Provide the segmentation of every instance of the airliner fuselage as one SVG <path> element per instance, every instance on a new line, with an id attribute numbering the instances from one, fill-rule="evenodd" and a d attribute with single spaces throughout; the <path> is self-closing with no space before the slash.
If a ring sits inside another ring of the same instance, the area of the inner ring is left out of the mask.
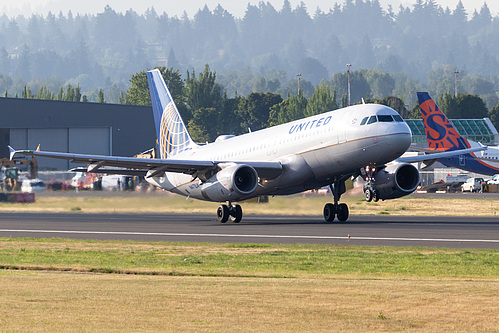
<path id="1" fill-rule="evenodd" d="M 247 161 L 269 161 L 282 163 L 283 171 L 274 178 L 259 181 L 257 189 L 249 195 L 239 195 L 233 192 L 233 201 L 264 195 L 290 194 L 329 185 L 338 177 L 348 174 L 353 174 L 366 166 L 374 167 L 384 165 L 402 155 L 411 145 L 411 130 L 395 111 L 383 105 L 371 104 L 362 104 L 310 117 L 281 125 L 207 144 L 193 147 L 175 156 L 174 159 L 211 160 L 218 164 L 227 161 L 234 163 L 243 163 Z M 215 200 L 219 193 L 210 194 L 205 180 L 185 174 L 167 172 L 163 177 L 145 178 L 151 183 L 169 191 L 203 200 Z"/>

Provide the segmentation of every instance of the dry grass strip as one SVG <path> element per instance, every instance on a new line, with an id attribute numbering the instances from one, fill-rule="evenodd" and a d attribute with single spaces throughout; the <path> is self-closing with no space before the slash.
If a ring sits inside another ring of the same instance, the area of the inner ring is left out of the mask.
<path id="1" fill-rule="evenodd" d="M 121 213 L 143 213 L 147 212 L 160 213 L 203 213 L 214 214 L 219 203 L 205 202 L 174 195 L 150 195 L 124 194 L 119 196 L 103 193 L 102 196 L 53 196 L 47 195 L 39 196 L 35 204 L 24 204 L 0 203 L 0 211 L 46 212 Z M 494 216 L 499 215 L 499 200 L 485 199 L 446 198 L 445 195 L 428 198 L 405 197 L 400 199 L 367 203 L 361 196 L 344 196 L 341 200 L 349 205 L 351 215 L 379 214 L 400 215 L 427 215 L 474 216 Z M 245 214 L 313 215 L 321 216 L 324 204 L 331 201 L 331 196 L 314 196 L 310 197 L 300 196 L 270 198 L 270 202 L 266 204 L 260 204 L 249 202 L 242 203 Z"/>
<path id="2" fill-rule="evenodd" d="M 386 332 L 435 332 L 439 331 L 482 332 L 497 332 L 499 325 L 499 280 L 433 279 L 371 279 L 340 277 L 330 279 L 302 278 L 295 279 L 139 276 L 42 272 L 16 272 L 2 271 L 0 275 L 0 327 L 2 331 L 29 332 L 52 332 L 56 331 L 115 332 L 131 331 L 152 332 L 328 332 L 336 331 L 347 332 L 381 331 Z"/>

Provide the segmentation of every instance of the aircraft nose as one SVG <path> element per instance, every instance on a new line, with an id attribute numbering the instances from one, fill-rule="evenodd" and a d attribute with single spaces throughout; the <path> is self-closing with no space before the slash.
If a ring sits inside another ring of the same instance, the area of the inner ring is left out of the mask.
<path id="1" fill-rule="evenodd" d="M 404 124 L 398 128 L 397 131 L 394 131 L 394 134 L 388 137 L 387 144 L 395 150 L 401 154 L 402 154 L 408 150 L 411 144 L 412 140 L 412 135 L 410 129 L 408 125 L 404 123 Z"/>

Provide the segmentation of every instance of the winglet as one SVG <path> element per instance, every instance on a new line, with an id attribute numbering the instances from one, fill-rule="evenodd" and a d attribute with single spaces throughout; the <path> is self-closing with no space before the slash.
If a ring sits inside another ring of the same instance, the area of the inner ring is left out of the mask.
<path id="1" fill-rule="evenodd" d="M 10 153 L 10 160 L 12 161 L 13 158 L 16 153 L 16 150 L 12 147 L 9 145 L 8 146 Z"/>

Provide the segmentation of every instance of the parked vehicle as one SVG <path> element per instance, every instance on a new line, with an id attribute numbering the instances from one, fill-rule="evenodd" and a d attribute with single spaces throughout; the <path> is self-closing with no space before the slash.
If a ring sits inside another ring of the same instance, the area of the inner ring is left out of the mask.
<path id="1" fill-rule="evenodd" d="M 134 181 L 132 176 L 114 175 L 104 175 L 101 179 L 101 185 L 100 185 L 102 190 L 113 191 L 119 191 L 134 190 Z"/>
<path id="2" fill-rule="evenodd" d="M 499 174 L 495 174 L 488 182 L 488 184 L 499 184 Z"/>
<path id="3" fill-rule="evenodd" d="M 21 191 L 24 192 L 30 192 L 45 191 L 46 189 L 46 185 L 39 179 L 28 179 L 30 180 L 25 180 L 22 182 Z"/>
<path id="4" fill-rule="evenodd" d="M 482 187 L 483 186 L 481 185 L 485 183 L 483 178 L 468 178 L 466 181 L 466 182 L 461 185 L 461 191 L 463 192 L 467 191 L 472 192 L 476 192 L 481 191 Z"/>

